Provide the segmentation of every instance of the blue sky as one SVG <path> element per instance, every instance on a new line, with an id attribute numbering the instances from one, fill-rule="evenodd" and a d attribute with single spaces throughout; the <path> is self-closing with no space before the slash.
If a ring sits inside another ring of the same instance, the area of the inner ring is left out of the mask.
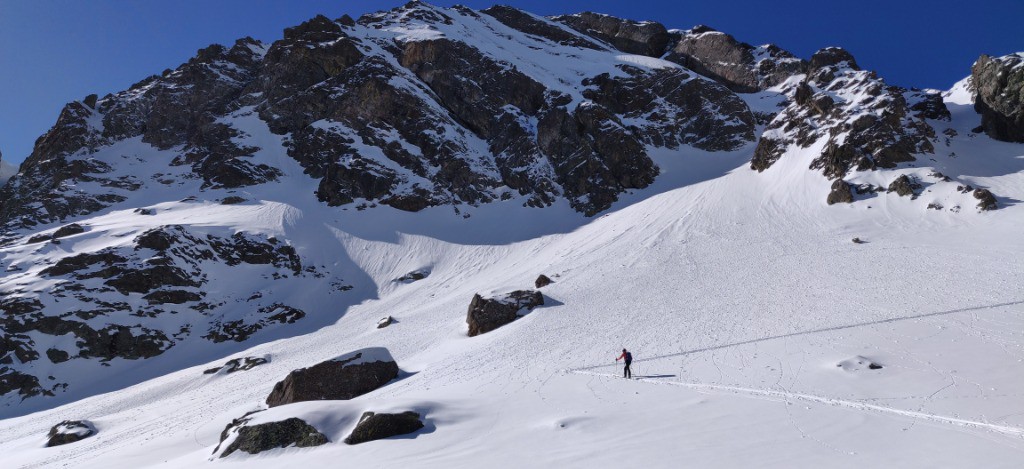
<path id="1" fill-rule="evenodd" d="M 136 81 L 186 61 L 198 49 L 213 43 L 231 44 L 237 37 L 250 36 L 267 42 L 281 38 L 282 30 L 320 13 L 332 18 L 395 7 L 403 1 L 331 0 L 283 1 L 261 0 L 186 0 L 164 1 L 92 0 L 0 0 L 0 151 L 5 161 L 19 163 L 30 153 L 34 141 L 52 125 L 64 104 L 92 93 L 102 95 L 124 89 Z M 945 88 L 969 73 L 970 66 L 980 53 L 999 55 L 1024 50 L 1024 0 L 976 0 L 971 2 L 947 0 L 773 1 L 732 0 L 727 2 L 568 0 L 461 0 L 457 2 L 438 0 L 432 3 L 445 6 L 457 3 L 480 9 L 499 2 L 546 15 L 593 10 L 629 18 L 656 20 L 671 28 L 685 28 L 704 23 L 753 44 L 773 42 L 804 58 L 824 46 L 841 45 L 852 52 L 862 67 L 875 70 L 890 83 L 905 86 Z"/>

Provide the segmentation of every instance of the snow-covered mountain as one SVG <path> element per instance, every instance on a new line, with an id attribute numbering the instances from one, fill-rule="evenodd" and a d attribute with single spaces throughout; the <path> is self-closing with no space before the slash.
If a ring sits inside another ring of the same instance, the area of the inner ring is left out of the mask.
<path id="1" fill-rule="evenodd" d="M 849 52 L 830 46 L 804 60 L 773 45 L 752 46 L 703 25 L 684 30 L 591 13 L 544 18 L 508 7 L 447 9 L 416 2 L 391 11 L 333 20 L 320 16 L 288 30 L 272 45 L 247 39 L 202 50 L 190 61 L 115 94 L 70 103 L 0 194 L 0 309 L 0 440 L 14 465 L 192 466 L 212 460 L 276 468 L 344 459 L 357 466 L 679 466 L 829 466 L 978 464 L 1011 467 L 1024 451 L 1022 304 L 1024 157 L 1021 55 L 979 59 L 970 76 L 947 92 L 902 89 L 859 67 Z M 395 360 L 398 379 L 352 399 L 278 404 L 302 393 L 304 377 L 334 366 L 360 366 Z M 342 442 L 367 412 L 416 411 L 423 426 L 409 436 L 349 446 Z M 613 360 L 624 345 L 634 351 L 636 381 L 623 381 Z M 286 447 L 249 456 L 268 427 Z M 44 448 L 50 427 L 57 439 L 82 441 Z"/>

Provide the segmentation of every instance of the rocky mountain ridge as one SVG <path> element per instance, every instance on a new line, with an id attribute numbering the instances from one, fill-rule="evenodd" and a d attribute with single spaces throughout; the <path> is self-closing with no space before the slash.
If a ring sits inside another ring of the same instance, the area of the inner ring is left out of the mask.
<path id="1" fill-rule="evenodd" d="M 384 288 L 362 277 L 349 258 L 329 265 L 302 241 L 229 223 L 274 192 L 338 211 L 376 209 L 415 212 L 434 207 L 466 208 L 500 203 L 544 209 L 563 202 L 584 217 L 604 213 L 628 193 L 650 187 L 663 173 L 652 155 L 687 148 L 711 154 L 749 153 L 750 167 L 768 177 L 790 163 L 822 175 L 821 203 L 855 203 L 866 197 L 919 197 L 929 190 L 944 191 L 942 202 L 919 200 L 920 206 L 997 208 L 1004 201 L 986 190 L 929 170 L 931 160 L 984 130 L 994 139 L 1020 140 L 1020 56 L 979 60 L 972 76 L 982 123 L 976 134 L 959 135 L 948 126 L 950 111 L 939 93 L 890 86 L 840 48 L 825 48 L 805 61 L 775 46 L 752 46 L 704 26 L 683 30 L 591 13 L 544 18 L 508 7 L 444 9 L 414 1 L 402 7 L 353 19 L 318 17 L 285 31 L 282 39 L 267 45 L 246 37 L 230 47 L 211 45 L 177 68 L 146 79 L 124 91 L 68 104 L 11 181 L 0 190 L 4 277 L 0 285 L 0 392 L 8 403 L 58 395 L 71 387 L 69 365 L 87 363 L 102 377 L 106 367 L 198 349 L 226 351 L 231 344 L 288 336 L 281 328 L 322 324 Z M 296 209 L 280 208 L 279 219 L 296 224 Z M 311 299 L 286 291 L 313 290 Z"/>

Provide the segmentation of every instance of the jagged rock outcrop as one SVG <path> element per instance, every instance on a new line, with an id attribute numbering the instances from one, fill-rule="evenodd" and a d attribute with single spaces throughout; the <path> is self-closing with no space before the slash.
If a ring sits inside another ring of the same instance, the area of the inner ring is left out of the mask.
<path id="1" fill-rule="evenodd" d="M 84 420 L 65 420 L 51 428 L 49 432 L 46 447 L 53 447 L 75 442 L 87 438 L 96 434 L 96 428 L 91 422 Z"/>
<path id="2" fill-rule="evenodd" d="M 264 357 L 242 357 L 229 360 L 224 365 L 204 370 L 203 374 L 215 374 L 223 371 L 224 374 L 229 374 L 240 371 L 247 371 L 257 366 L 269 363 L 268 359 Z"/>
<path id="3" fill-rule="evenodd" d="M 903 174 L 898 177 L 890 183 L 887 189 L 887 192 L 896 192 L 897 195 L 901 197 L 908 196 L 915 199 L 922 186 L 918 183 L 910 179 L 907 175 Z"/>
<path id="4" fill-rule="evenodd" d="M 925 119 L 949 119 L 949 114 L 938 93 L 911 91 L 887 85 L 872 72 L 860 70 L 852 56 L 844 50 L 832 47 L 819 51 L 810 59 L 807 79 L 788 92 L 791 101 L 769 124 L 760 138 L 750 167 L 760 172 L 768 169 L 790 148 L 805 149 L 824 140 L 823 151 L 810 162 L 810 168 L 821 171 L 828 179 L 841 179 L 851 171 L 864 171 L 879 168 L 895 168 L 898 164 L 915 161 L 915 155 L 933 153 L 936 133 Z"/>
<path id="5" fill-rule="evenodd" d="M 1014 142 L 1024 142 L 1024 52 L 998 57 L 992 57 L 982 54 L 972 67 L 971 82 L 976 92 L 975 108 L 982 116 L 982 128 L 990 137 L 1000 140 Z"/>
<path id="6" fill-rule="evenodd" d="M 147 230 L 125 244 L 77 254 L 68 253 L 39 270 L 38 277 L 45 282 L 36 290 L 27 290 L 12 294 L 0 291 L 0 395 L 15 394 L 21 398 L 55 394 L 65 390 L 68 384 L 58 379 L 47 379 L 48 371 L 33 364 L 43 356 L 53 363 L 81 360 L 141 360 L 161 355 L 191 337 L 214 342 L 243 341 L 267 327 L 294 323 L 305 317 L 305 312 L 290 306 L 253 297 L 248 299 L 246 308 L 233 308 L 221 298 L 207 298 L 203 289 L 210 281 L 208 271 L 212 266 L 219 272 L 231 272 L 234 266 L 241 266 L 242 271 L 262 266 L 258 271 L 270 278 L 309 275 L 293 247 L 272 238 L 241 232 L 227 237 L 198 233 L 179 224 Z M 58 229 L 54 236 L 82 232 L 84 227 L 73 224 Z M 40 336 L 69 337 L 57 347 L 50 347 L 47 341 L 38 341 Z M 168 315 L 178 315 L 180 319 L 168 324 Z M 183 321 L 187 326 L 174 325 Z"/>
<path id="7" fill-rule="evenodd" d="M 398 366 L 386 348 L 377 347 L 358 350 L 313 366 L 292 371 L 286 378 L 275 385 L 266 402 L 270 408 L 295 402 L 318 400 L 347 400 L 365 394 L 381 387 L 398 376 Z"/>
<path id="8" fill-rule="evenodd" d="M 468 335 L 471 337 L 489 332 L 516 320 L 524 309 L 528 311 L 544 304 L 543 296 L 540 292 L 531 290 L 518 290 L 492 298 L 485 298 L 477 294 L 472 298 L 467 315 L 467 323 L 469 327 Z"/>
<path id="9" fill-rule="evenodd" d="M 400 413 L 383 413 L 365 412 L 361 417 L 350 435 L 343 441 L 347 444 L 352 445 L 412 433 L 424 427 L 419 414 L 412 411 L 407 411 Z"/>
<path id="10" fill-rule="evenodd" d="M 659 57 L 664 54 L 670 39 L 667 31 L 664 26 L 659 23 L 650 21 L 635 21 L 592 12 L 584 12 L 579 14 L 558 16 L 551 18 L 582 33 L 601 40 L 624 52 L 655 57 Z"/>
<path id="11" fill-rule="evenodd" d="M 734 91 L 746 93 L 763 90 L 781 83 L 790 77 L 806 72 L 807 62 L 772 44 L 756 47 L 739 41 L 729 34 L 723 33 L 706 26 L 697 26 L 691 29 L 674 34 L 674 44 L 664 59 L 678 63 L 700 74 L 716 80 Z"/>
<path id="12" fill-rule="evenodd" d="M 285 420 L 251 425 L 247 425 L 251 418 L 236 419 L 222 432 L 220 445 L 214 450 L 215 455 L 226 441 L 231 441 L 224 448 L 219 457 L 224 458 L 237 451 L 241 451 L 251 454 L 256 454 L 273 449 L 293 446 L 302 448 L 319 446 L 329 442 L 328 438 L 315 428 L 301 419 L 293 417 Z"/>

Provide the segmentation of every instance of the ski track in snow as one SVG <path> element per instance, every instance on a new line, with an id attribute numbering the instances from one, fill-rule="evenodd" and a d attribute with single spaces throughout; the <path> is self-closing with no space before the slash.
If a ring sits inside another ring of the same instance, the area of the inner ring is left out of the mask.
<path id="1" fill-rule="evenodd" d="M 1024 428 L 999 425 L 926 413 L 896 409 L 889 407 L 859 402 L 801 393 L 723 385 L 710 384 L 695 382 L 657 380 L 657 377 L 634 377 L 633 380 L 651 384 L 678 386 L 699 390 L 732 392 L 738 394 L 744 394 L 752 396 L 777 398 L 786 401 L 793 399 L 849 408 L 856 410 L 872 411 L 919 419 L 993 431 L 1015 437 L 1024 438 Z M 567 370 L 567 372 L 582 375 L 596 376 L 604 378 L 621 379 L 617 375 L 581 370 Z"/>

